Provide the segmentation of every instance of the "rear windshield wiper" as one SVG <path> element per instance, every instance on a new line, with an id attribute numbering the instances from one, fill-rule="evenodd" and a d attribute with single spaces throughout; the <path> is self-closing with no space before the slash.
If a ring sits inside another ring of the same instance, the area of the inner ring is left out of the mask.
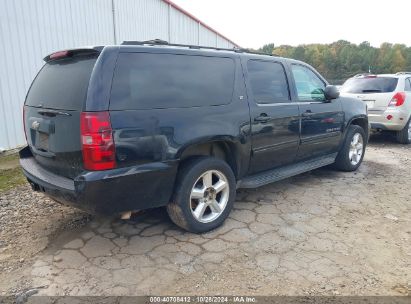
<path id="1" fill-rule="evenodd" d="M 382 92 L 382 90 L 376 89 L 369 89 L 365 90 L 362 90 L 363 93 L 368 93 L 375 92 L 379 93 L 377 92 Z"/>
<path id="2" fill-rule="evenodd" d="M 49 116 L 51 117 L 59 115 L 67 116 L 71 116 L 71 114 L 69 113 L 56 110 L 44 109 L 46 110 L 40 110 L 37 112 L 41 115 Z"/>

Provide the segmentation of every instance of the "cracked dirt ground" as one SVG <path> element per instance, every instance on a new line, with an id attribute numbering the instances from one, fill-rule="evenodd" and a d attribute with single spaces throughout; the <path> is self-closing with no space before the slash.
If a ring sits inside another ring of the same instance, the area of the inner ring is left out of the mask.
<path id="1" fill-rule="evenodd" d="M 2 294 L 9 294 L 17 272 L 32 288 L 41 287 L 38 294 L 45 295 L 236 295 L 406 295 L 411 293 L 411 149 L 379 137 L 371 141 L 362 167 L 356 173 L 343 173 L 324 168 L 254 190 L 238 191 L 237 201 L 229 218 L 221 228 L 201 236 L 184 232 L 172 224 L 163 210 L 153 210 L 133 223 L 96 217 L 80 229 L 68 229 L 49 241 L 46 249 L 29 259 L 18 269 L 11 267 L 9 271 L 0 273 Z"/>

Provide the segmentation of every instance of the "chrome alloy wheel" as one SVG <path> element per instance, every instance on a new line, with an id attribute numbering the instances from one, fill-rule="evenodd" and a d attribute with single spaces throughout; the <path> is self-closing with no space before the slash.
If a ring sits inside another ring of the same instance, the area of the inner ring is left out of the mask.
<path id="1" fill-rule="evenodd" d="M 408 125 L 408 140 L 411 141 L 411 122 L 409 122 Z"/>
<path id="2" fill-rule="evenodd" d="M 216 170 L 209 170 L 201 175 L 194 184 L 190 196 L 190 208 L 193 215 L 197 221 L 204 223 L 208 223 L 217 219 L 224 211 L 229 200 L 229 184 L 224 174 Z"/>
<path id="3" fill-rule="evenodd" d="M 360 161 L 363 154 L 363 138 L 361 134 L 359 133 L 355 133 L 352 139 L 350 144 L 349 155 L 349 159 L 352 165 L 356 166 Z"/>

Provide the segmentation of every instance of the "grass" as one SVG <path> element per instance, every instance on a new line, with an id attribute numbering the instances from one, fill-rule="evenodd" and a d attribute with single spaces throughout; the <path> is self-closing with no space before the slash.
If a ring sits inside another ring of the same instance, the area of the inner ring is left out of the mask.
<path id="1" fill-rule="evenodd" d="M 0 193 L 23 184 L 27 181 L 26 180 L 18 163 L 18 154 L 13 154 L 5 156 L 0 156 Z"/>
<path id="2" fill-rule="evenodd" d="M 18 160 L 19 158 L 18 153 L 15 153 L 7 155 L 3 156 L 0 156 L 0 164 L 11 162 L 19 161 Z"/>

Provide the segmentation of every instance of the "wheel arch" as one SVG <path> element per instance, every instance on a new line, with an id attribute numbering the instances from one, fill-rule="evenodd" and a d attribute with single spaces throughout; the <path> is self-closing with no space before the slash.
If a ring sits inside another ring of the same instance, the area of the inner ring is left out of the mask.
<path id="1" fill-rule="evenodd" d="M 201 141 L 187 145 L 179 151 L 178 156 L 179 161 L 180 159 L 180 166 L 194 158 L 202 156 L 211 156 L 225 161 L 230 167 L 233 171 L 235 177 L 238 178 L 241 170 L 241 166 L 239 160 L 239 151 L 235 142 L 231 139 L 223 138 L 208 140 Z"/>
<path id="2" fill-rule="evenodd" d="M 368 141 L 370 129 L 370 128 L 367 115 L 357 115 L 359 116 L 352 117 L 348 122 L 344 132 L 344 138 L 345 138 L 347 130 L 350 125 L 356 125 L 361 127 L 364 131 L 367 137 L 367 141 Z"/>

